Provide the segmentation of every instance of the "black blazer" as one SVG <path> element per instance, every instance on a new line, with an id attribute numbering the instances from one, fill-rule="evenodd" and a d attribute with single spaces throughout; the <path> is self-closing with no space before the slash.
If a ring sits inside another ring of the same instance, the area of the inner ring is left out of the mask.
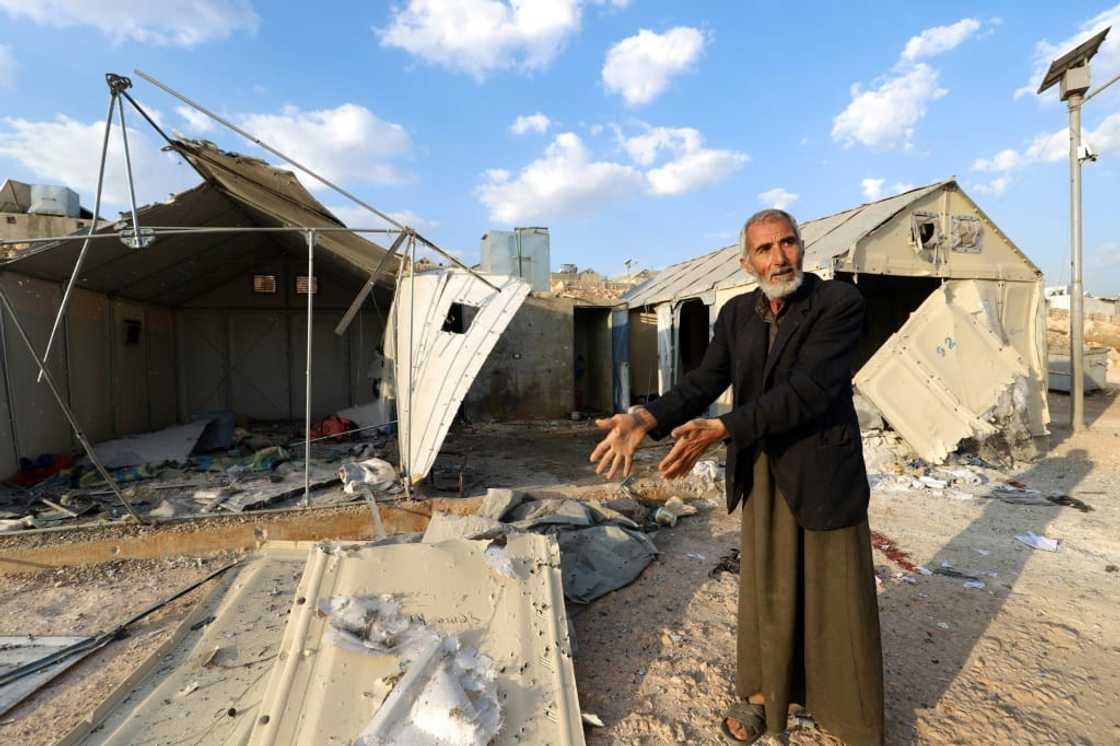
<path id="1" fill-rule="evenodd" d="M 761 289 L 731 299 L 719 313 L 712 338 L 701 364 L 664 395 L 646 406 L 659 424 L 651 436 L 662 439 L 674 428 L 699 415 L 732 384 L 734 409 L 720 417 L 731 436 L 727 444 L 726 493 L 729 513 L 751 492 L 756 449 L 762 447 L 768 455 L 776 483 L 802 527 L 810 530 L 827 530 L 855 525 L 866 519 L 869 493 L 858 421 L 852 398 L 852 368 L 864 325 L 864 301 L 859 291 L 848 283 L 828 281 L 806 272 L 802 286 L 788 301 L 773 346 L 768 355 L 769 330 L 756 311 Z"/>

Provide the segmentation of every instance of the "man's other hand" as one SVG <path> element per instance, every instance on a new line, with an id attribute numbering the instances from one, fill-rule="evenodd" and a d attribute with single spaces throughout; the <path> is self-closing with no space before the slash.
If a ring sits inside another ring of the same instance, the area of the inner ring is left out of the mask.
<path id="1" fill-rule="evenodd" d="M 599 462 L 595 473 L 602 474 L 608 469 L 607 478 L 613 480 L 620 470 L 624 478 L 630 475 L 633 462 L 633 455 L 649 430 L 655 427 L 656 423 L 651 415 L 643 410 L 637 410 L 631 414 L 618 414 L 611 417 L 594 421 L 597 427 L 608 432 L 592 452 L 589 461 L 593 463 Z"/>
<path id="2" fill-rule="evenodd" d="M 670 435 L 677 440 L 670 452 L 660 463 L 658 468 L 662 477 L 666 479 L 673 479 L 686 475 L 711 444 L 728 437 L 729 433 L 720 419 L 696 419 L 674 429 Z"/>

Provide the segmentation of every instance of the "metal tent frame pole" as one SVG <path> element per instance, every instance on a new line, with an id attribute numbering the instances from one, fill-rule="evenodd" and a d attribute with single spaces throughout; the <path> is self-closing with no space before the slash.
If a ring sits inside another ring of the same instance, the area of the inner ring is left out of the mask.
<path id="1" fill-rule="evenodd" d="M 311 503 L 310 490 L 311 434 L 312 360 L 313 334 L 313 300 L 316 288 L 314 276 L 314 254 L 315 232 L 310 229 L 307 234 L 308 263 L 307 290 L 306 351 L 305 382 L 305 412 L 304 475 L 305 479 L 304 502 L 304 507 L 309 509 Z"/>
<path id="2" fill-rule="evenodd" d="M 108 147 L 114 108 L 117 104 L 118 93 L 110 81 L 110 100 L 106 119 L 100 158 L 93 216 L 90 226 L 65 289 L 43 353 L 43 361 L 48 360 L 59 327 L 66 312 L 73 289 L 85 259 L 89 245 L 98 225 Z M 43 379 L 43 368 L 36 380 L 40 383 Z"/>
<path id="3" fill-rule="evenodd" d="M 5 292 L 0 287 L 0 302 L 32 358 L 35 362 L 53 397 L 67 419 L 87 456 L 115 495 L 130 514 L 141 524 L 149 523 L 139 515 L 122 493 L 112 476 L 98 459 L 92 445 L 86 437 L 75 416 L 64 400 L 45 364 L 45 360 L 39 358 L 32 343 Z"/>

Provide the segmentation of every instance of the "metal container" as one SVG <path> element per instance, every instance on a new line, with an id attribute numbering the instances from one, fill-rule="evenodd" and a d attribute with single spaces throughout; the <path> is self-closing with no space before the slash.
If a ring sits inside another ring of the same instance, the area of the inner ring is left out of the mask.
<path id="1" fill-rule="evenodd" d="M 529 282 L 533 291 L 544 292 L 549 291 L 550 271 L 550 241 L 548 229 L 544 227 L 519 227 L 511 231 L 489 231 L 481 239 L 481 267 L 482 271 L 519 277 Z"/>
<path id="2" fill-rule="evenodd" d="M 1107 389 L 1108 348 L 1100 347 L 1085 348 L 1084 357 L 1084 390 L 1088 392 L 1100 389 Z M 1048 377 L 1050 390 L 1070 393 L 1072 380 L 1071 363 L 1068 353 L 1055 352 L 1051 351 L 1049 355 Z"/>
<path id="3" fill-rule="evenodd" d="M 80 217 L 79 195 L 68 187 L 35 184 L 30 186 L 30 206 L 27 213 L 76 218 Z"/>

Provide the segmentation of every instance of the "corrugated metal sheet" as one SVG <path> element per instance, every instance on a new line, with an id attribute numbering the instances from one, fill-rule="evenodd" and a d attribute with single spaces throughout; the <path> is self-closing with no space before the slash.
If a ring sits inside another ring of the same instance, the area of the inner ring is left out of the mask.
<path id="1" fill-rule="evenodd" d="M 60 743 L 67 744 L 130 746 L 137 744 L 245 744 L 257 717 L 268 674 L 274 664 L 296 588 L 314 542 L 268 542 L 258 551 L 259 556 L 237 573 L 229 573 L 218 590 L 202 602 L 184 623 L 184 633 L 171 648 L 153 655 L 149 672 L 140 679 L 130 680 L 109 694 L 106 701 Z"/>
<path id="2" fill-rule="evenodd" d="M 462 400 L 500 337 L 530 292 L 529 283 L 516 277 L 486 275 L 502 292 L 497 292 L 465 270 L 443 269 L 421 273 L 402 279 L 389 315 L 389 328 L 396 330 L 386 338 L 386 358 L 393 366 L 398 413 L 400 450 L 405 471 L 414 482 L 420 481 L 430 470 Z M 460 313 L 469 325 L 462 333 L 443 329 L 451 313 L 453 304 L 461 304 Z"/>
<path id="3" fill-rule="evenodd" d="M 855 242 L 881 225 L 908 205 L 949 183 L 942 181 L 875 202 L 803 223 L 801 229 L 805 252 L 804 269 L 812 271 L 830 268 L 834 258 L 848 251 Z M 673 265 L 663 270 L 649 282 L 632 290 L 624 299 L 631 308 L 653 305 L 673 300 L 699 296 L 720 287 L 743 284 L 747 281 L 739 264 L 739 247 L 737 243 L 696 258 Z"/>
<path id="4" fill-rule="evenodd" d="M 405 688 L 417 660 L 407 663 L 395 654 L 356 651 L 333 640 L 329 618 L 320 613 L 320 602 L 335 597 L 393 596 L 404 616 L 442 635 L 451 635 L 495 662 L 497 695 L 503 725 L 491 744 L 580 744 L 584 742 L 565 614 L 558 545 L 553 537 L 524 534 L 510 538 L 499 559 L 487 551 L 490 542 L 457 540 L 433 544 L 374 546 L 356 544 L 314 550 L 308 562 L 260 708 L 250 740 L 251 745 L 352 743 L 381 711 L 384 686 Z M 405 641 L 408 633 L 397 630 L 392 638 Z"/>

